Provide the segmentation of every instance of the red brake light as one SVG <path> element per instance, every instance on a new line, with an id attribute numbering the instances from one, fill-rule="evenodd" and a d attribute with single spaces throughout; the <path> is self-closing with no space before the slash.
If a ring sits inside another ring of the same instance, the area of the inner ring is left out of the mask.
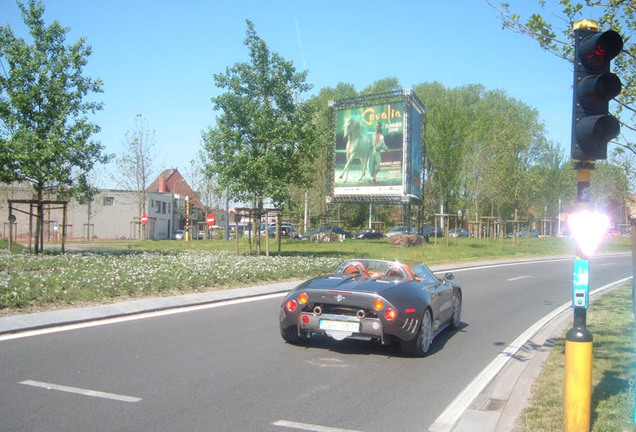
<path id="1" fill-rule="evenodd" d="M 297 308 L 297 304 L 295 300 L 288 300 L 286 303 L 286 308 L 291 312 L 296 310 Z"/>
<path id="2" fill-rule="evenodd" d="M 405 313 L 415 313 L 416 311 L 416 309 L 414 308 L 407 308 L 405 311 Z"/>
<path id="3" fill-rule="evenodd" d="M 397 313 L 394 309 L 390 308 L 386 310 L 384 314 L 385 318 L 390 321 L 393 320 L 397 317 Z"/>

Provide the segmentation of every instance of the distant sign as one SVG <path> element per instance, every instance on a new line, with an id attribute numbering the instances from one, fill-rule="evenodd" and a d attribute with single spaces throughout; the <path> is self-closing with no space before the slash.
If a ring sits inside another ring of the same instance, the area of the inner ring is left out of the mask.
<path id="1" fill-rule="evenodd" d="M 148 215 L 145 213 L 144 212 L 141 216 L 141 223 L 142 225 L 146 225 L 148 221 Z"/>
<path id="2" fill-rule="evenodd" d="M 213 226 L 215 223 L 215 218 L 214 214 L 208 214 L 206 218 L 207 225 L 209 226 Z"/>

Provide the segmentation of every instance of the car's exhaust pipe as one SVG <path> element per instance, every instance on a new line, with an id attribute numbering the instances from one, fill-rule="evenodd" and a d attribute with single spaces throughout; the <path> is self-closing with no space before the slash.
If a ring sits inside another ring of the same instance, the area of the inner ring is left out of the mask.
<path id="1" fill-rule="evenodd" d="M 322 308 L 318 305 L 314 307 L 313 311 L 314 315 L 319 316 L 322 314 Z"/>
<path id="2" fill-rule="evenodd" d="M 357 311 L 356 316 L 361 320 L 365 318 L 366 314 L 364 310 L 362 309 L 361 309 Z"/>

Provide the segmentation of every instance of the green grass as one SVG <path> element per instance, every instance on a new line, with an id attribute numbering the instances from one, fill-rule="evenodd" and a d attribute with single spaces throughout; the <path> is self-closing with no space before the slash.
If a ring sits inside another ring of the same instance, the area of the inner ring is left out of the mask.
<path id="1" fill-rule="evenodd" d="M 632 309 L 632 300 L 631 283 L 627 283 L 602 296 L 591 304 L 587 316 L 587 326 L 593 334 L 593 348 L 591 418 L 591 432 L 625 432 L 633 430 L 634 403 L 634 379 L 635 367 L 634 362 L 636 351 L 634 341 L 636 326 Z M 552 432 L 561 431 L 563 426 L 563 390 L 565 355 L 565 333 L 557 341 L 544 365 L 541 374 L 534 384 L 529 405 L 521 416 L 523 423 L 515 432 Z"/>
<path id="2" fill-rule="evenodd" d="M 395 259 L 406 262 L 425 262 L 431 265 L 455 262 L 487 259 L 518 258 L 536 256 L 573 254 L 575 249 L 574 241 L 566 238 L 543 238 L 495 239 L 438 238 L 436 243 L 434 239 L 420 247 L 402 248 L 388 246 L 387 240 L 347 240 L 342 243 L 314 243 L 298 240 L 282 240 L 280 256 L 326 256 L 342 258 L 359 257 Z M 180 242 L 165 240 L 161 241 L 129 242 L 129 247 L 134 250 L 190 249 L 223 250 L 234 253 L 236 249 L 236 240 L 224 241 L 202 241 Z M 599 249 L 599 253 L 632 250 L 629 237 L 606 239 Z M 241 239 L 239 246 L 239 254 L 249 254 L 248 241 Z M 279 255 L 277 244 L 271 239 L 270 244 L 270 255 Z M 261 240 L 261 253 L 265 255 L 265 241 Z M 255 254 L 256 247 L 252 245 L 252 254 Z"/>
<path id="3" fill-rule="evenodd" d="M 387 240 L 358 241 L 350 240 L 340 243 L 313 243 L 297 240 L 286 240 L 281 243 L 281 253 L 273 240 L 270 244 L 270 256 L 257 256 L 246 240 L 240 240 L 238 256 L 235 241 L 160 241 L 80 242 L 68 245 L 66 254 L 52 251 L 36 255 L 14 245 L 13 253 L 8 253 L 6 241 L 0 241 L 0 314 L 17 313 L 50 307 L 114 301 L 121 299 L 168 295 L 223 289 L 291 279 L 303 279 L 331 271 L 341 260 L 352 257 L 393 259 L 409 263 L 425 262 L 431 265 L 489 259 L 551 255 L 573 254 L 574 246 L 569 239 L 545 238 L 492 240 L 488 239 L 448 239 L 442 238 L 419 247 L 403 248 L 389 246 Z M 629 239 L 612 239 L 604 244 L 604 250 L 629 250 Z"/>

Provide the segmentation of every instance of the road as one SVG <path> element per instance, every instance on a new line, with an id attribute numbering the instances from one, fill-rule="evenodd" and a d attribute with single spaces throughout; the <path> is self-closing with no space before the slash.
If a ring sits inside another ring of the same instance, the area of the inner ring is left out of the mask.
<path id="1" fill-rule="evenodd" d="M 357 341 L 338 342 L 319 337 L 307 348 L 283 343 L 278 330 L 278 310 L 282 295 L 189 312 L 2 341 L 0 347 L 0 431 L 278 431 L 307 430 L 340 432 L 349 431 L 419 431 L 426 430 L 456 395 L 514 339 L 539 319 L 571 299 L 572 259 L 487 266 L 455 270 L 456 282 L 464 288 L 463 324 L 458 332 L 443 332 L 435 341 L 430 354 L 422 359 L 403 358 L 398 349 Z M 594 257 L 591 264 L 591 289 L 631 275 L 630 255 Z"/>

